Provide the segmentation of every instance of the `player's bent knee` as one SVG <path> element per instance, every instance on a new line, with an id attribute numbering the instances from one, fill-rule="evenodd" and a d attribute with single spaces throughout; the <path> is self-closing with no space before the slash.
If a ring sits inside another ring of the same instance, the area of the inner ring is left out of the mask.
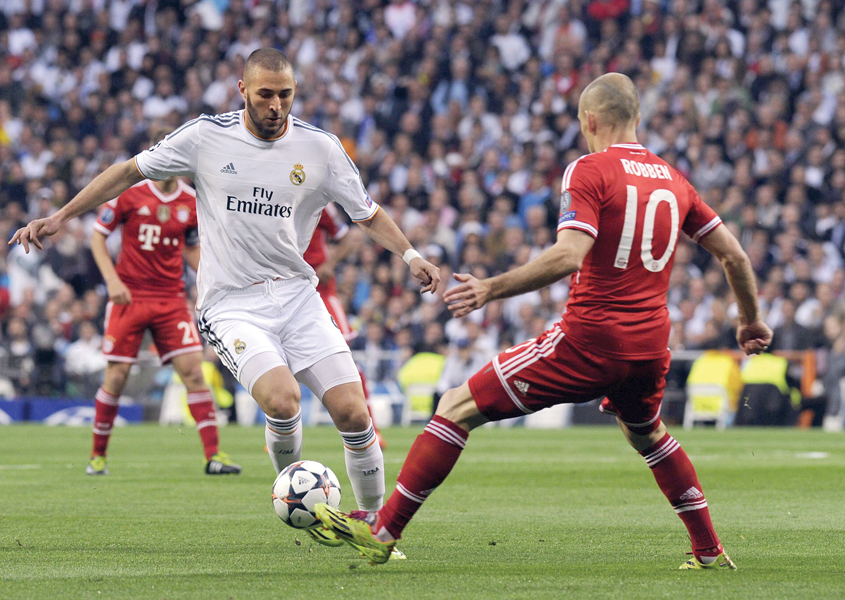
<path id="1" fill-rule="evenodd" d="M 636 432 L 617 419 L 624 434 L 630 445 L 639 452 L 645 451 L 659 441 L 668 431 L 662 421 L 658 421 L 657 426 L 650 432 Z"/>
<path id="2" fill-rule="evenodd" d="M 327 390 L 323 396 L 322 401 L 338 430 L 344 432 L 364 431 L 369 427 L 370 419 L 360 382 L 353 382 L 339 385 Z"/>
<path id="3" fill-rule="evenodd" d="M 104 374 L 103 388 L 109 393 L 119 396 L 122 392 L 128 379 L 129 373 L 131 368 L 131 364 L 127 363 L 109 362 Z"/>
<path id="4" fill-rule="evenodd" d="M 444 393 L 439 402 L 436 413 L 437 415 L 454 423 L 466 430 L 469 431 L 485 423 L 488 419 L 480 413 L 466 382 L 457 388 L 453 388 Z"/>

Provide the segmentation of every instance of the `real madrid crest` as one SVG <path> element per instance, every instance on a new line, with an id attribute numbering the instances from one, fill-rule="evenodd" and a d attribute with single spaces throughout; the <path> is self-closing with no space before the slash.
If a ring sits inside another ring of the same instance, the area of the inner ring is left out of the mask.
<path id="1" fill-rule="evenodd" d="M 245 342 L 241 341 L 240 339 L 236 339 L 233 344 L 236 354 L 240 354 L 244 352 L 246 347 L 246 346 Z"/>
<path id="2" fill-rule="evenodd" d="M 303 165 L 300 163 L 296 163 L 293 169 L 290 174 L 290 178 L 291 182 L 295 185 L 301 185 L 305 180 L 306 175 L 305 174 Z"/>
<path id="3" fill-rule="evenodd" d="M 171 212 L 169 206 L 163 204 L 158 206 L 156 214 L 158 220 L 163 223 L 169 221 Z"/>

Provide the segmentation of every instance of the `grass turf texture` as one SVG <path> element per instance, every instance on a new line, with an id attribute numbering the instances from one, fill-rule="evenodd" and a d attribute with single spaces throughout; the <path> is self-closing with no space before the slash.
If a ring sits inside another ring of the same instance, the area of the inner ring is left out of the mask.
<path id="1" fill-rule="evenodd" d="M 21 425 L 0 428 L 0 598 L 101 598 L 324 598 L 625 598 L 832 598 L 845 596 L 841 556 L 845 538 L 845 436 L 792 430 L 673 430 L 696 464 L 718 531 L 740 570 L 733 572 L 678 572 L 689 546 L 685 530 L 657 488 L 646 465 L 614 428 L 577 428 L 566 430 L 482 429 L 475 432 L 453 474 L 420 511 L 400 545 L 410 560 L 370 568 L 346 546 L 336 549 L 316 545 L 307 536 L 284 525 L 273 513 L 269 492 L 273 477 L 260 428 L 221 430 L 223 446 L 245 470 L 239 477 L 204 476 L 199 442 L 193 430 L 149 425 L 117 429 L 111 444 L 108 478 L 84 475 L 91 440 L 88 429 Z M 304 457 L 327 463 L 341 478 L 344 510 L 355 509 L 343 462 L 340 439 L 332 428 L 306 428 Z M 389 490 L 418 430 L 387 429 L 386 471 Z"/>

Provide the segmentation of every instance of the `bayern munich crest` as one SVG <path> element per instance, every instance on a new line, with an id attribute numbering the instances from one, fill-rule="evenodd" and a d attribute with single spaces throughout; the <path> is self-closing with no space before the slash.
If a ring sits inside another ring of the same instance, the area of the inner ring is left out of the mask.
<path id="1" fill-rule="evenodd" d="M 295 185 L 301 185 L 305 180 L 306 176 L 304 170 L 304 166 L 300 163 L 296 163 L 293 169 L 290 174 L 290 178 L 291 182 Z"/>

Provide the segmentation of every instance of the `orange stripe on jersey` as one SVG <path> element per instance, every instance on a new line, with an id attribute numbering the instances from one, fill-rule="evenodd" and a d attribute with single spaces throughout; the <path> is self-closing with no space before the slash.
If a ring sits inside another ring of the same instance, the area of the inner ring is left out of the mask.
<path id="1" fill-rule="evenodd" d="M 363 223 L 369 221 L 374 218 L 379 211 L 381 207 L 377 205 L 376 210 L 371 216 L 366 219 L 361 220 L 357 221 L 353 220 L 353 222 L 358 223 Z"/>

